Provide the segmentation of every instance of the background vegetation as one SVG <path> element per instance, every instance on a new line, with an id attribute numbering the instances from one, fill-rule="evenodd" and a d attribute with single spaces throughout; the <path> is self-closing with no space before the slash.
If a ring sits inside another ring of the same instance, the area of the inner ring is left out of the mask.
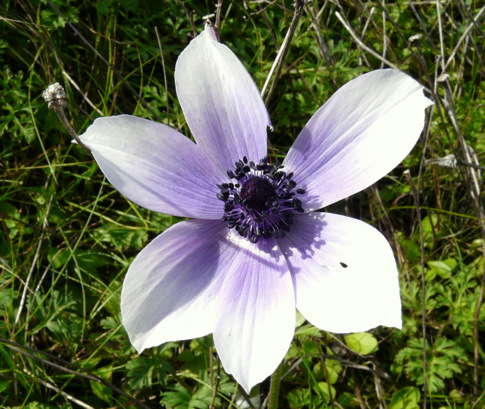
<path id="1" fill-rule="evenodd" d="M 236 408 L 265 406 L 268 381 L 253 390 L 251 403 L 235 382 L 222 371 L 211 337 L 163 345 L 138 355 L 130 345 L 120 320 L 119 304 L 121 283 L 131 260 L 148 241 L 177 221 L 172 217 L 150 212 L 127 201 L 104 179 L 95 162 L 76 145 L 40 96 L 46 86 L 58 80 L 66 87 L 68 99 L 67 118 L 79 134 L 98 116 L 128 113 L 164 122 L 190 135 L 175 95 L 173 74 L 176 58 L 210 15 L 217 12 L 215 1 L 123 0 L 4 0 L 0 6 L 0 313 L 0 408 L 47 408 L 138 408 Z M 365 220 L 381 230 L 391 242 L 399 264 L 404 317 L 403 331 L 385 328 L 347 337 L 319 331 L 301 319 L 284 365 L 279 399 L 281 408 L 485 408 L 485 310 L 483 306 L 484 240 L 481 163 L 485 160 L 485 116 L 484 9 L 478 0 L 395 1 L 379 0 L 309 0 L 305 5 L 284 66 L 267 103 L 276 132 L 270 135 L 274 156 L 283 156 L 307 120 L 339 86 L 362 73 L 382 67 L 396 66 L 420 81 L 436 104 L 430 111 L 421 140 L 405 162 L 374 186 L 328 209 Z M 220 38 L 241 58 L 261 89 L 294 15 L 292 0 L 220 1 Z M 456 166 L 442 167 L 445 156 L 455 154 Z"/>

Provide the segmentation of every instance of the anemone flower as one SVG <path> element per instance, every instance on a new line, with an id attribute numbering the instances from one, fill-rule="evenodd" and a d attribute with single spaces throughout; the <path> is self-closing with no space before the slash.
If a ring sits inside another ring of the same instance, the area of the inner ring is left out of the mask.
<path id="1" fill-rule="evenodd" d="M 168 341 L 186 340 L 211 334 L 223 366 L 247 391 L 274 372 L 288 350 L 295 331 L 296 308 L 313 326 L 335 333 L 361 332 L 382 325 L 401 328 L 402 320 L 397 267 L 389 243 L 376 229 L 358 220 L 318 210 L 368 187 L 395 167 L 413 148 L 423 128 L 426 107 L 432 104 L 423 94 L 423 86 L 398 70 L 378 70 L 361 76 L 344 85 L 314 114 L 294 142 L 281 166 L 269 160 L 267 154 L 267 130 L 271 123 L 258 89 L 243 65 L 229 49 L 215 40 L 213 29 L 208 27 L 182 51 L 175 68 L 175 84 L 179 101 L 195 142 L 168 126 L 136 117 L 124 115 L 97 119 L 81 137 L 109 181 L 128 199 L 150 210 L 190 219 L 179 222 L 162 233 L 143 249 L 133 261 L 124 280 L 121 297 L 122 320 L 131 342 L 138 352 Z"/>

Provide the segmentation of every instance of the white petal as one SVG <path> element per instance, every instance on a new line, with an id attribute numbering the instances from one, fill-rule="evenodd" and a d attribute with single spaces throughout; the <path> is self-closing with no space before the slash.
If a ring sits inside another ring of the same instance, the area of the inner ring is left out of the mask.
<path id="1" fill-rule="evenodd" d="M 165 125 L 133 116 L 123 115 L 96 119 L 80 138 L 91 150 L 99 166 L 113 186 L 129 199 L 148 209 L 177 216 L 210 219 L 220 219 L 223 213 L 223 203 L 215 196 L 219 191 L 216 185 L 227 180 L 227 175 L 220 170 L 202 149 L 180 133 Z"/>
<path id="2" fill-rule="evenodd" d="M 306 189 L 307 194 L 302 198 L 304 210 L 313 210 L 321 208 L 362 190 L 384 176 L 402 161 L 418 140 L 424 126 L 425 108 L 433 103 L 423 95 L 422 86 L 410 77 L 397 70 L 377 70 L 361 76 L 344 85 L 318 110 L 303 129 L 284 160 L 286 171 L 293 171 L 299 187 Z"/>
<path id="3" fill-rule="evenodd" d="M 190 129 L 198 145 L 202 146 L 213 158 L 224 172 L 229 169 L 234 170 L 234 163 L 246 156 L 253 161 L 258 162 L 267 154 L 267 128 L 270 124 L 269 116 L 256 86 L 246 69 L 230 49 L 214 40 L 211 28 L 207 26 L 204 32 L 194 39 L 178 58 L 175 70 L 175 78 L 177 95 Z"/>
<path id="4" fill-rule="evenodd" d="M 123 322 L 132 343 L 139 352 L 147 348 L 169 341 L 189 339 L 203 336 L 213 332 L 217 320 L 220 314 L 217 301 L 225 271 L 224 260 L 221 256 L 221 243 L 229 230 L 221 221 L 190 220 L 176 224 L 156 238 L 140 252 L 131 265 L 123 283 L 121 298 L 121 310 Z"/>
<path id="5" fill-rule="evenodd" d="M 220 305 L 223 313 L 216 325 L 214 336 L 215 345 L 225 370 L 232 375 L 248 393 L 253 386 L 272 374 L 283 359 L 289 348 L 294 332 L 296 315 L 293 284 L 284 257 L 275 245 L 274 240 L 261 240 L 256 244 L 252 244 L 248 240 L 239 238 L 234 233 L 235 249 L 239 248 L 227 264 L 228 273 L 222 289 L 223 298 Z"/>
<path id="6" fill-rule="evenodd" d="M 361 332 L 382 325 L 401 328 L 401 305 L 399 289 L 398 272 L 392 251 L 385 237 L 378 231 L 369 225 L 358 220 L 329 213 L 310 213 L 296 216 L 291 231 L 284 239 L 279 240 L 279 245 L 288 261 L 295 285 L 298 309 L 306 319 L 316 326 L 324 330 L 338 333 Z"/>

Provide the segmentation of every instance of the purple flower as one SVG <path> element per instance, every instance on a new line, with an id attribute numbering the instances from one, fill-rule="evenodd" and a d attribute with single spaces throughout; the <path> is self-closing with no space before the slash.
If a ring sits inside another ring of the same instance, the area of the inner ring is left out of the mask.
<path id="1" fill-rule="evenodd" d="M 267 128 L 271 126 L 268 114 L 255 83 L 235 55 L 225 46 L 215 41 L 212 29 L 206 26 L 205 31 L 192 41 L 179 57 L 175 71 L 176 93 L 196 143 L 166 125 L 127 115 L 97 119 L 80 138 L 90 149 L 104 174 L 121 193 L 139 205 L 154 211 L 192 219 L 175 224 L 152 241 L 132 262 L 124 282 L 121 297 L 121 311 L 124 325 L 137 352 L 165 342 L 201 337 L 211 333 L 224 368 L 248 391 L 274 371 L 287 352 L 294 334 L 296 309 L 312 324 L 324 330 L 340 333 L 364 331 L 379 325 L 401 327 L 401 308 L 397 268 L 389 243 L 376 229 L 358 220 L 338 215 L 315 211 L 368 187 L 396 166 L 414 146 L 423 128 L 425 109 L 432 102 L 423 96 L 422 85 L 397 70 L 378 70 L 361 76 L 342 87 L 311 118 L 289 151 L 281 167 L 270 162 L 267 156 Z"/>

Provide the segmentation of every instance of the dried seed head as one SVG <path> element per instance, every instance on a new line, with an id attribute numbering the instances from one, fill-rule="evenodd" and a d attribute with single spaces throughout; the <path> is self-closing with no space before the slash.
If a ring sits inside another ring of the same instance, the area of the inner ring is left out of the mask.
<path id="1" fill-rule="evenodd" d="M 67 104 L 67 99 L 66 94 L 64 88 L 60 84 L 56 82 L 56 83 L 50 85 L 43 91 L 42 96 L 48 104 L 48 108 L 52 109 L 56 107 L 66 108 Z"/>

